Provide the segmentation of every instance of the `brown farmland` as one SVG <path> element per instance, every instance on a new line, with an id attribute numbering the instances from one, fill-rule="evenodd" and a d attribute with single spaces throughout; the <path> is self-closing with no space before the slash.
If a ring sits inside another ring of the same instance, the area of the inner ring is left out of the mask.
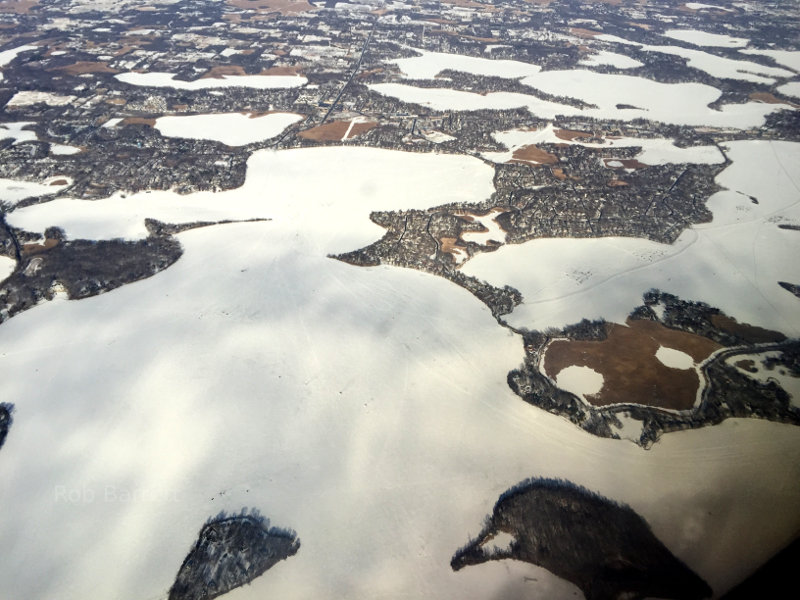
<path id="1" fill-rule="evenodd" d="M 297 135 L 302 138 L 317 141 L 341 141 L 344 137 L 351 125 L 351 121 L 336 121 L 324 124 L 301 132 Z M 355 122 L 347 139 L 351 139 L 368 131 L 378 125 L 377 122 Z"/>
<path id="2" fill-rule="evenodd" d="M 607 339 L 602 341 L 581 341 L 555 340 L 548 345 L 544 357 L 545 373 L 553 380 L 562 369 L 571 366 L 586 366 L 602 374 L 604 381 L 603 389 L 597 394 L 586 398 L 594 405 L 601 406 L 622 403 L 633 403 L 679 410 L 692 409 L 700 381 L 694 369 L 676 369 L 665 366 L 655 356 L 660 345 L 687 353 L 698 364 L 722 346 L 702 336 L 671 329 L 653 321 L 628 319 L 627 326 L 613 323 L 607 325 Z"/>
<path id="3" fill-rule="evenodd" d="M 533 145 L 527 145 L 516 149 L 513 154 L 510 163 L 536 164 L 541 165 L 552 165 L 558 163 L 558 157 Z"/>
<path id="4" fill-rule="evenodd" d="M 93 73 L 119 73 L 116 69 L 109 67 L 107 63 L 103 62 L 84 61 L 80 61 L 73 64 L 55 68 L 58 70 L 62 70 L 71 75 L 79 75 Z"/>
<path id="5" fill-rule="evenodd" d="M 568 141 L 571 141 L 575 139 L 582 139 L 589 138 L 593 137 L 593 134 L 587 132 L 570 130 L 560 129 L 555 129 L 554 134 L 560 139 Z"/>
<path id="6" fill-rule="evenodd" d="M 229 5 L 240 9 L 249 10 L 253 10 L 266 13 L 275 12 L 285 15 L 289 15 L 313 10 L 317 9 L 305 0 L 227 0 Z"/>

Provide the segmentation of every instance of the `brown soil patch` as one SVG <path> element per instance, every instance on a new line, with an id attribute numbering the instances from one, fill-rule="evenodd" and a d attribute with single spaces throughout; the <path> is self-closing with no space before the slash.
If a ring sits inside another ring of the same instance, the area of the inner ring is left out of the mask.
<path id="1" fill-rule="evenodd" d="M 23 255 L 31 255 L 46 251 L 58 245 L 59 240 L 51 238 L 46 238 L 44 243 L 27 243 L 22 245 L 21 250 Z"/>
<path id="2" fill-rule="evenodd" d="M 104 62 L 80 61 L 73 64 L 55 68 L 54 70 L 62 70 L 71 75 L 78 75 L 92 73 L 118 73 L 119 71 L 108 66 L 108 64 Z"/>
<path id="3" fill-rule="evenodd" d="M 750 373 L 757 373 L 758 369 L 755 365 L 754 361 L 750 359 L 743 359 L 745 360 L 740 360 L 734 363 L 736 367 L 746 371 Z"/>
<path id="4" fill-rule="evenodd" d="M 132 117 L 127 117 L 122 120 L 120 124 L 124 126 L 131 125 L 144 125 L 154 127 L 156 121 L 154 118 Z"/>
<path id="5" fill-rule="evenodd" d="M 295 66 L 274 66 L 260 72 L 260 75 L 265 76 L 295 76 L 299 74 L 299 67 Z"/>
<path id="6" fill-rule="evenodd" d="M 519 163 L 545 165 L 552 165 L 558 163 L 558 157 L 533 145 L 526 145 L 515 150 L 509 163 Z"/>
<path id="7" fill-rule="evenodd" d="M 317 141 L 341 141 L 350 127 L 351 121 L 334 121 L 301 132 L 297 135 L 302 138 Z M 354 123 L 347 139 L 351 139 L 366 132 L 377 126 L 377 122 Z"/>
<path id="8" fill-rule="evenodd" d="M 562 168 L 551 168 L 551 173 L 558 179 L 562 181 L 566 180 L 567 176 L 564 172 Z"/>
<path id="9" fill-rule="evenodd" d="M 208 79 L 210 78 L 221 79 L 225 76 L 245 76 L 246 73 L 243 67 L 238 65 L 222 65 L 213 67 L 201 76 L 200 79 Z"/>
<path id="10" fill-rule="evenodd" d="M 758 101 L 769 104 L 782 104 L 791 106 L 797 108 L 798 106 L 797 104 L 788 102 L 784 100 L 777 98 L 774 94 L 767 92 L 754 92 L 749 95 L 750 100 Z"/>
<path id="11" fill-rule="evenodd" d="M 622 180 L 617 179 L 613 179 L 609 181 L 608 180 L 607 185 L 610 187 L 623 187 L 631 185 L 627 182 Z"/>
<path id="12" fill-rule="evenodd" d="M 316 8 L 305 0 L 227 0 L 228 4 L 234 7 L 246 10 L 253 10 L 263 12 L 277 12 L 283 15 L 289 15 L 309 11 L 316 10 Z"/>
<path id="13" fill-rule="evenodd" d="M 600 34 L 600 32 L 590 30 L 582 28 L 576 28 L 572 27 L 569 31 L 574 35 L 580 38 L 587 39 L 592 39 L 596 36 Z"/>
<path id="14" fill-rule="evenodd" d="M 739 323 L 734 318 L 716 314 L 711 317 L 712 324 L 719 329 L 740 336 L 750 343 L 761 343 L 780 342 L 785 340 L 786 338 L 782 333 L 747 324 Z"/>
<path id="15" fill-rule="evenodd" d="M 0 12 L 4 13 L 23 14 L 28 14 L 32 8 L 38 6 L 40 0 L 0 0 Z"/>
<path id="16" fill-rule="evenodd" d="M 604 163 L 607 168 L 614 168 L 637 169 L 647 168 L 649 166 L 634 159 L 608 158 L 604 158 Z M 621 166 L 613 166 L 608 163 L 615 162 L 621 163 Z"/>
<path id="17" fill-rule="evenodd" d="M 666 367 L 655 356 L 660 345 L 684 352 L 690 355 L 695 362 L 700 362 L 722 346 L 702 336 L 671 329 L 653 321 L 628 319 L 627 326 L 612 323 L 607 325 L 608 338 L 602 341 L 579 341 L 557 340 L 549 344 L 545 353 L 545 373 L 554 379 L 561 370 L 570 366 L 588 366 L 604 376 L 604 385 L 600 393 L 587 398 L 593 405 L 600 406 L 622 403 L 634 403 L 680 410 L 690 409 L 694 404 L 699 383 L 698 374 L 692 369 L 683 370 Z"/>
<path id="18" fill-rule="evenodd" d="M 584 139 L 593 137 L 593 134 L 587 132 L 570 130 L 560 129 L 555 129 L 554 134 L 560 139 L 568 141 L 572 141 L 576 139 Z"/>
<path id="19" fill-rule="evenodd" d="M 48 185 L 53 186 L 60 186 L 67 185 L 68 183 L 69 182 L 65 179 L 58 179 L 53 181 Z"/>
<path id="20" fill-rule="evenodd" d="M 462 247 L 458 245 L 459 238 L 444 237 L 440 239 L 441 245 L 441 251 L 447 253 L 452 254 L 458 252 L 462 252 L 466 250 Z"/>

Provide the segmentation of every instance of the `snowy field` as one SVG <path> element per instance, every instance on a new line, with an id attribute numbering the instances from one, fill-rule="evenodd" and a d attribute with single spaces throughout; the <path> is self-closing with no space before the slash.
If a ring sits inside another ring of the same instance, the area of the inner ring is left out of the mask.
<path id="1" fill-rule="evenodd" d="M 12 598 L 163 598 L 204 520 L 222 509 L 258 508 L 276 524 L 296 529 L 303 543 L 298 554 L 228 597 L 241 600 L 267 597 L 406 598 L 523 597 L 572 598 L 576 588 L 531 565 L 504 561 L 452 573 L 449 558 L 475 532 L 501 492 L 528 476 L 564 477 L 626 503 L 641 513 L 668 547 L 719 590 L 769 556 L 800 526 L 800 442 L 793 427 L 757 421 L 728 421 L 720 426 L 668 435 L 651 450 L 586 434 L 566 421 L 521 402 L 506 386 L 505 374 L 522 360 L 521 340 L 497 325 L 485 307 L 467 292 L 438 277 L 392 267 L 358 268 L 326 258 L 319 231 L 297 219 L 277 218 L 271 222 L 224 225 L 181 234 L 185 257 L 160 275 L 81 302 L 53 301 L 12 319 L 0 328 L 3 368 L 16 376 L 0 380 L 0 394 L 17 402 L 14 428 L 2 452 L 0 500 L 9 518 L 0 521 L 0 537 L 16 550 L 0 564 L 0 596 Z M 389 193 L 399 182 L 388 175 L 375 194 Z M 355 187 L 368 183 L 354 173 Z M 356 221 L 336 220 L 345 229 Z"/>

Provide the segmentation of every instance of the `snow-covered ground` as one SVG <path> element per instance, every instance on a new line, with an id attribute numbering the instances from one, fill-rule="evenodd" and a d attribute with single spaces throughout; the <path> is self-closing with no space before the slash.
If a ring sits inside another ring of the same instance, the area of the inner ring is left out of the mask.
<path id="1" fill-rule="evenodd" d="M 717 182 L 727 189 L 712 196 L 707 205 L 715 216 L 710 224 L 697 225 L 683 233 L 672 246 L 635 238 L 566 239 L 540 239 L 520 245 L 507 245 L 494 252 L 476 256 L 462 267 L 463 271 L 499 286 L 509 284 L 520 290 L 526 300 L 506 319 L 515 326 L 537 329 L 568 324 L 585 317 L 623 322 L 628 313 L 641 302 L 641 293 L 654 286 L 688 299 L 705 301 L 741 321 L 782 331 L 791 336 L 800 335 L 796 297 L 778 288 L 777 281 L 800 281 L 800 264 L 793 258 L 800 253 L 800 237 L 797 232 L 777 228 L 778 221 L 800 222 L 800 190 L 797 173 L 800 162 L 800 143 L 771 141 L 742 141 L 727 143 L 732 164 L 717 177 Z"/>
<path id="2" fill-rule="evenodd" d="M 452 572 L 448 564 L 454 551 L 475 534 L 501 492 L 529 476 L 563 477 L 633 506 L 671 550 L 720 590 L 785 544 L 800 525 L 800 441 L 793 427 L 758 421 L 729 421 L 716 428 L 670 434 L 648 452 L 632 444 L 594 437 L 521 401 L 506 387 L 505 374 L 523 358 L 520 340 L 496 324 L 486 308 L 469 293 L 440 278 L 394 267 L 358 268 L 326 258 L 317 231 L 300 220 L 277 219 L 266 223 L 233 224 L 181 233 L 185 254 L 175 266 L 154 277 L 84 301 L 53 301 L 13 318 L 0 328 L 0 366 L 15 377 L 0 378 L 0 394 L 17 402 L 14 425 L 0 456 L 1 537 L 13 549 L 0 564 L 0 596 L 11 598 L 163 598 L 204 520 L 219 511 L 256 506 L 276 524 L 296 529 L 303 544 L 298 554 L 228 596 L 233 600 L 267 597 L 412 598 L 508 597 L 531 592 L 549 599 L 574 598 L 574 587 L 529 564 L 505 561 Z"/>
<path id="3" fill-rule="evenodd" d="M 226 75 L 219 78 L 209 78 L 187 81 L 175 79 L 175 75 L 170 73 L 151 72 L 147 73 L 129 72 L 115 75 L 118 80 L 131 85 L 153 87 L 170 87 L 178 89 L 193 90 L 235 87 L 245 87 L 257 89 L 270 89 L 299 87 L 307 84 L 307 78 L 300 76 L 286 76 L 280 75 L 276 76 L 248 75 L 244 76 Z"/>
<path id="4" fill-rule="evenodd" d="M 14 95 L 7 103 L 6 107 L 15 107 L 30 106 L 39 103 L 43 103 L 52 106 L 63 106 L 69 104 L 75 100 L 76 96 L 55 94 L 50 92 L 30 91 L 17 91 Z"/>
<path id="5" fill-rule="evenodd" d="M 207 139 L 221 142 L 231 146 L 240 146 L 272 138 L 278 135 L 291 125 L 303 119 L 303 116 L 292 113 L 275 112 L 260 116 L 251 114 L 235 113 L 207 114 L 179 116 L 166 116 L 156 119 L 155 126 L 163 136 L 198 139 Z"/>

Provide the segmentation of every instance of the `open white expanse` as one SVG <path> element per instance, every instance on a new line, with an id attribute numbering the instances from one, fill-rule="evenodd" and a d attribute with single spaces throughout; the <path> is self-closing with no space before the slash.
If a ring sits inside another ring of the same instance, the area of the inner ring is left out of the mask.
<path id="1" fill-rule="evenodd" d="M 641 302 L 641 294 L 653 286 L 688 299 L 704 301 L 719 308 L 740 321 L 779 330 L 790 336 L 800 335 L 797 298 L 779 288 L 777 281 L 800 281 L 800 265 L 794 258 L 800 254 L 800 234 L 776 227 L 781 220 L 800 221 L 800 144 L 787 142 L 743 141 L 727 143 L 732 164 L 717 177 L 717 182 L 728 190 L 713 195 L 708 203 L 715 219 L 685 231 L 672 246 L 635 238 L 539 239 L 520 245 L 507 245 L 492 253 L 480 254 L 463 265 L 463 271 L 501 287 L 507 284 L 518 288 L 526 301 L 506 317 L 513 326 L 541 329 L 599 317 L 622 323 L 630 311 Z M 759 203 L 754 205 L 748 197 L 755 196 Z"/>
<path id="2" fill-rule="evenodd" d="M 533 115 L 551 119 L 559 115 L 583 115 L 600 119 L 632 119 L 641 118 L 673 124 L 744 128 L 757 127 L 763 124 L 766 115 L 781 109 L 781 105 L 753 102 L 723 105 L 720 110 L 713 110 L 707 106 L 719 98 L 721 92 L 712 86 L 696 83 L 682 83 L 668 84 L 628 75 L 599 73 L 580 70 L 541 72 L 521 79 L 521 83 L 551 95 L 576 98 L 596 107 L 581 110 L 573 106 L 542 100 L 532 95 L 506 92 L 493 92 L 482 94 L 444 88 L 425 88 L 396 83 L 370 84 L 369 89 L 405 102 L 420 104 L 438 110 L 465 110 L 527 108 Z M 619 109 L 618 104 L 626 104 L 636 107 Z"/>
<path id="3" fill-rule="evenodd" d="M 586 396 L 599 393 L 602 389 L 604 381 L 603 375 L 591 368 L 586 366 L 571 365 L 561 370 L 556 376 L 556 384 L 562 389 L 572 393 L 586 401 Z"/>
<path id="4" fill-rule="evenodd" d="M 778 87 L 777 90 L 781 93 L 791 96 L 795 97 L 800 98 L 800 81 L 793 81 Z"/>
<path id="5" fill-rule="evenodd" d="M 30 197 L 51 195 L 60 191 L 72 183 L 70 179 L 66 177 L 55 177 L 43 183 L 0 178 L 0 201 L 8 205 L 14 205 L 20 201 Z M 66 180 L 66 184 L 53 185 L 53 181 Z"/>
<path id="6" fill-rule="evenodd" d="M 682 351 L 667 347 L 659 346 L 659 347 L 655 355 L 658 360 L 667 367 L 684 370 L 693 368 L 694 364 L 694 361 L 690 355 Z"/>
<path id="7" fill-rule="evenodd" d="M 171 223 L 233 219 L 266 218 L 291 222 L 300 221 L 315 232 L 320 254 L 350 251 L 372 242 L 382 235 L 383 229 L 369 220 L 370 211 L 409 208 L 426 208 L 432 205 L 459 201 L 478 202 L 493 194 L 493 169 L 476 158 L 460 155 L 410 153 L 359 147 L 318 147 L 278 151 L 264 150 L 254 153 L 248 161 L 248 175 L 244 186 L 228 192 L 181 195 L 170 191 L 156 191 L 127 195 L 120 193 L 102 201 L 61 199 L 18 210 L 9 215 L 9 222 L 28 231 L 41 232 L 51 225 L 60 225 L 71 239 L 139 239 L 147 236 L 144 220 L 148 217 Z"/>
<path id="8" fill-rule="evenodd" d="M 724 34 L 718 34 L 697 30 L 686 30 L 672 29 L 664 32 L 664 36 L 674 39 L 690 43 L 697 46 L 712 47 L 737 48 L 743 48 L 747 46 L 750 41 L 746 38 L 739 38 Z"/>
<path id="9" fill-rule="evenodd" d="M 748 49 L 744 49 L 739 51 L 744 54 L 753 55 L 760 55 L 770 57 L 780 64 L 796 71 L 800 71 L 800 51 L 796 50 L 770 50 Z"/>
<path id="10" fill-rule="evenodd" d="M 260 116 L 238 113 L 207 114 L 178 116 L 166 116 L 156 119 L 155 126 L 163 136 L 172 137 L 215 140 L 232 146 L 240 146 L 272 138 L 280 134 L 289 126 L 305 118 L 300 114 L 277 112 Z"/>
<path id="11" fill-rule="evenodd" d="M 771 555 L 800 525 L 800 441 L 793 427 L 758 421 L 729 421 L 718 427 L 668 435 L 651 450 L 585 434 L 566 421 L 524 404 L 506 388 L 505 374 L 522 360 L 522 341 L 498 326 L 485 307 L 470 294 L 440 278 L 394 267 L 360 269 L 324 257 L 318 231 L 298 219 L 229 225 L 191 231 L 179 236 L 186 252 L 175 266 L 154 277 L 81 302 L 53 301 L 12 319 L 0 327 L 0 366 L 15 377 L 0 378 L 0 394 L 16 401 L 15 421 L 0 459 L 0 537 L 15 550 L 0 563 L 0 596 L 12 598 L 163 598 L 204 520 L 220 511 L 256 506 L 277 525 L 296 528 L 302 543 L 299 553 L 229 596 L 235 600 L 287 597 L 420 599 L 512 596 L 533 593 L 552 600 L 573 599 L 575 588 L 532 565 L 505 561 L 452 572 L 448 564 L 453 552 L 475 534 L 501 492 L 529 476 L 563 477 L 633 506 L 667 545 L 719 591 Z M 47 378 L 36 371 L 48 364 Z"/>
<path id="12" fill-rule="evenodd" d="M 647 45 L 606 34 L 599 34 L 595 39 L 630 46 L 635 46 L 644 51 L 675 55 L 687 59 L 687 66 L 704 71 L 710 75 L 720 78 L 736 79 L 761 83 L 772 84 L 779 78 L 793 77 L 795 73 L 782 68 L 767 66 L 747 60 L 736 60 L 716 55 L 706 51 L 673 46 L 659 46 Z"/>
<path id="13" fill-rule="evenodd" d="M 419 56 L 397 59 L 390 61 L 398 65 L 404 77 L 414 79 L 432 79 L 445 70 L 451 70 L 492 77 L 513 78 L 518 78 L 540 72 L 541 66 L 514 60 L 491 59 L 446 53 L 433 52 L 412 48 Z"/>
<path id="14" fill-rule="evenodd" d="M 258 75 L 234 76 L 225 75 L 220 78 L 209 78 L 187 81 L 175 79 L 175 75 L 170 73 L 151 72 L 147 73 L 129 72 L 115 75 L 118 80 L 132 85 L 152 87 L 170 87 L 178 89 L 193 90 L 235 87 L 246 87 L 258 89 L 270 89 L 299 87 L 307 84 L 307 78 L 300 76 L 278 76 L 270 75 L 266 76 Z"/>

